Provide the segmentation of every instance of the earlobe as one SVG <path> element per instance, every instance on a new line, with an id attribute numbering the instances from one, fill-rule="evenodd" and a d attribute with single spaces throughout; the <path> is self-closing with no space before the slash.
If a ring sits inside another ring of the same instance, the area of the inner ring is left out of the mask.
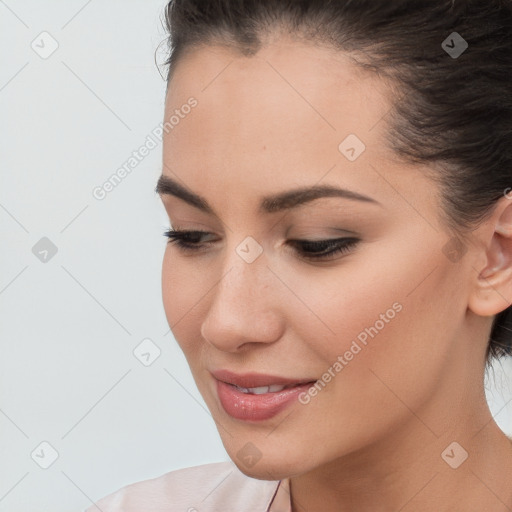
<path id="1" fill-rule="evenodd" d="M 473 291 L 470 298 L 469 308 L 475 313 L 481 316 L 493 316 L 508 308 L 512 302 L 512 201 L 504 197 L 498 204 L 492 217 L 485 224 L 491 228 L 487 232 L 487 240 L 482 250 L 485 250 L 485 264 L 483 268 L 475 269 L 478 273 Z"/>

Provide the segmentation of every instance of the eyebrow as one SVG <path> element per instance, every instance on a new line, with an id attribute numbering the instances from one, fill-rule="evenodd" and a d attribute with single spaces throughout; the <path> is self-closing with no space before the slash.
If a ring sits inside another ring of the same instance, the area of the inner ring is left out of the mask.
<path id="1" fill-rule="evenodd" d="M 259 210 L 262 213 L 273 213 L 292 209 L 320 198 L 329 197 L 336 197 L 370 203 L 382 206 L 380 202 L 372 198 L 350 190 L 340 188 L 330 185 L 314 185 L 316 186 L 298 188 L 268 196 L 263 197 L 260 203 Z M 160 196 L 167 195 L 171 195 L 181 199 L 190 205 L 197 208 L 203 212 L 217 216 L 215 212 L 206 199 L 199 195 L 192 192 L 168 176 L 162 174 L 158 179 L 155 191 Z"/>

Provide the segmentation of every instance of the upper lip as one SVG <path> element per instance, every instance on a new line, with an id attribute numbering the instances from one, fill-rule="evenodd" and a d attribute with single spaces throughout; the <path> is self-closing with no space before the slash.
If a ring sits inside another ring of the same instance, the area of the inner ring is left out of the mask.
<path id="1" fill-rule="evenodd" d="M 221 370 L 211 371 L 211 374 L 218 380 L 229 384 L 233 384 L 239 387 L 246 388 L 263 387 L 273 385 L 290 385 L 314 382 L 317 379 L 295 379 L 265 374 L 255 373 L 250 373 L 238 374 L 222 368 Z"/>

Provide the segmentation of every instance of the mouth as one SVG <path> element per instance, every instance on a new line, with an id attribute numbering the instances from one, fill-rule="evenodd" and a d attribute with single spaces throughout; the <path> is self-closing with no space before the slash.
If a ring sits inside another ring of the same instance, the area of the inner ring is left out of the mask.
<path id="1" fill-rule="evenodd" d="M 293 379 L 256 373 L 246 374 L 235 374 L 226 370 L 212 372 L 216 382 L 216 389 L 218 398 L 225 412 L 233 418 L 246 421 L 259 421 L 268 420 L 298 400 L 299 396 L 318 381 L 314 379 Z"/>

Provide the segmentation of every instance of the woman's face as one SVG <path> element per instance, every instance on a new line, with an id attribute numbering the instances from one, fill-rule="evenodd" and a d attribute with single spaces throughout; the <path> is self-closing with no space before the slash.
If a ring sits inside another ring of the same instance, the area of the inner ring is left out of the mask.
<path id="1" fill-rule="evenodd" d="M 419 169 L 396 161 L 384 142 L 387 115 L 391 107 L 389 90 L 379 78 L 356 68 L 346 56 L 281 40 L 248 59 L 216 46 L 193 50 L 176 67 L 166 101 L 165 121 L 174 116 L 163 143 L 164 174 L 204 200 L 210 208 L 202 208 L 162 188 L 162 198 L 173 229 L 205 231 L 209 234 L 187 240 L 202 246 L 194 252 L 169 243 L 164 254 L 162 289 L 167 321 L 189 364 L 198 387 L 218 427 L 225 448 L 241 470 L 257 478 L 276 479 L 308 471 L 374 444 L 395 432 L 421 429 L 429 436 L 443 428 L 443 414 L 469 382 L 453 378 L 454 369 L 464 367 L 456 376 L 468 378 L 468 340 L 483 335 L 468 327 L 467 312 L 472 252 L 460 253 L 441 223 L 438 189 Z M 211 374 L 220 370 L 267 375 L 300 382 L 318 381 L 316 386 L 259 395 L 247 394 L 219 381 Z M 263 202 L 263 198 L 317 186 L 337 187 L 370 199 L 331 194 L 306 201 Z M 343 251 L 314 260 L 314 252 L 327 253 L 330 248 L 302 246 L 290 240 L 316 241 L 354 239 Z M 485 346 L 474 346 L 474 357 L 483 360 Z M 436 403 L 437 417 L 428 411 L 430 403 Z"/>

